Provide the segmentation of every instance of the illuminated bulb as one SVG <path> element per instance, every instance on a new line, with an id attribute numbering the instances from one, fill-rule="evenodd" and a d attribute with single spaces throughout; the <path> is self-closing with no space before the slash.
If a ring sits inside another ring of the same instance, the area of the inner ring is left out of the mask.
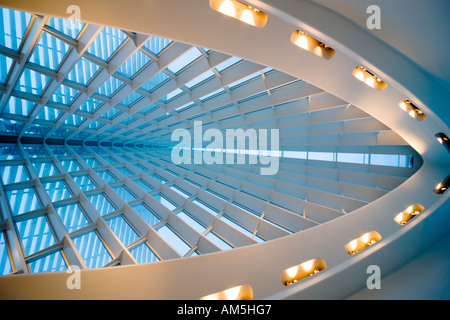
<path id="1" fill-rule="evenodd" d="M 222 4 L 218 10 L 220 12 L 224 14 L 229 16 L 234 17 L 236 16 L 236 10 L 231 0 L 225 0 Z"/>
<path id="2" fill-rule="evenodd" d="M 353 254 L 357 252 L 355 250 L 357 246 L 357 241 L 356 239 L 352 241 L 351 240 L 350 245 L 351 253 Z"/>
<path id="3" fill-rule="evenodd" d="M 407 109 L 407 105 L 403 100 L 400 104 L 401 109 L 403 109 L 406 113 Z"/>
<path id="4" fill-rule="evenodd" d="M 415 112 L 416 111 L 412 110 L 408 113 L 412 118 L 415 118 Z"/>
<path id="5" fill-rule="evenodd" d="M 298 266 L 293 266 L 295 267 L 292 267 L 286 270 L 287 273 L 290 278 L 292 278 L 296 276 L 298 271 Z"/>
<path id="6" fill-rule="evenodd" d="M 295 44 L 302 48 L 306 50 L 308 50 L 308 41 L 305 35 L 303 34 L 302 33 L 296 41 Z"/>
<path id="7" fill-rule="evenodd" d="M 361 70 L 359 71 L 355 74 L 355 77 L 361 81 L 365 82 L 364 81 L 364 75 L 362 71 Z"/>
<path id="8" fill-rule="evenodd" d="M 373 77 L 368 77 L 365 81 L 366 84 L 371 87 L 374 88 L 375 85 L 375 81 Z"/>
<path id="9" fill-rule="evenodd" d="M 240 20 L 246 23 L 251 25 L 255 25 L 255 23 L 252 11 L 250 9 L 246 9 L 242 14 Z"/>
<path id="10" fill-rule="evenodd" d="M 311 260 L 306 262 L 305 262 L 301 264 L 302 268 L 306 271 L 309 272 L 312 268 L 313 264 L 313 260 Z"/>
<path id="11" fill-rule="evenodd" d="M 398 224 L 402 224 L 403 220 L 403 213 L 399 213 L 394 219 Z"/>
<path id="12" fill-rule="evenodd" d="M 408 212 L 406 213 L 412 213 L 413 211 L 413 206 L 412 205 L 408 207 L 406 211 Z"/>
<path id="13" fill-rule="evenodd" d="M 224 293 L 227 299 L 230 300 L 236 300 L 238 297 L 240 290 L 240 286 L 237 286 L 224 291 Z"/>
<path id="14" fill-rule="evenodd" d="M 362 238 L 361 238 L 363 242 L 367 244 L 368 242 L 369 244 L 369 233 L 367 233 L 363 235 Z"/>

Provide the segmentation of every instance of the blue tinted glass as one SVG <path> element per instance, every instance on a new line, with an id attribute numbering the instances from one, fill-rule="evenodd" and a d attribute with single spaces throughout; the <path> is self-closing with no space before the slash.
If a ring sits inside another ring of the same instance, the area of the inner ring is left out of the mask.
<path id="1" fill-rule="evenodd" d="M 70 114 L 70 116 L 66 119 L 64 123 L 69 125 L 78 126 L 82 124 L 86 119 L 86 118 L 80 116 L 75 114 Z"/>
<path id="2" fill-rule="evenodd" d="M 159 193 L 159 194 L 152 195 L 153 197 L 163 205 L 170 210 L 174 210 L 176 207 L 173 203 L 164 196 L 163 195 Z"/>
<path id="3" fill-rule="evenodd" d="M 32 62 L 40 65 L 54 70 L 58 69 L 60 64 L 71 47 L 64 42 L 44 31 L 38 44 L 30 58 L 30 62 Z"/>
<path id="4" fill-rule="evenodd" d="M 45 135 L 48 131 L 51 128 L 45 125 L 31 124 L 25 131 L 25 135 L 41 136 L 41 137 Z"/>
<path id="5" fill-rule="evenodd" d="M 148 63 L 152 60 L 145 54 L 142 51 L 138 50 L 135 54 L 128 59 L 117 71 L 131 78 Z"/>
<path id="6" fill-rule="evenodd" d="M 5 185 L 15 183 L 26 181 L 29 179 L 27 172 L 24 165 L 3 165 L 1 166 L 0 167 L 0 175 L 2 178 L 3 182 Z"/>
<path id="7" fill-rule="evenodd" d="M 123 99 L 121 100 L 121 104 L 126 105 L 124 106 L 129 106 L 131 105 L 142 98 L 143 98 L 143 96 L 134 91 Z"/>
<path id="8" fill-rule="evenodd" d="M 151 92 L 161 85 L 164 82 L 169 79 L 169 76 L 166 74 L 162 72 L 160 72 L 157 74 L 149 80 L 142 85 L 142 88 L 146 90 Z"/>
<path id="9" fill-rule="evenodd" d="M 194 229 L 200 233 L 202 234 L 206 229 L 206 227 L 195 219 L 188 213 L 186 211 L 182 211 L 176 215 L 180 216 L 179 217 Z"/>
<path id="10" fill-rule="evenodd" d="M 54 102 L 61 103 L 66 105 L 70 105 L 74 98 L 78 95 L 79 91 L 70 87 L 61 84 L 52 96 L 51 100 Z"/>
<path id="11" fill-rule="evenodd" d="M 111 203 L 104 195 L 105 194 L 97 194 L 99 195 L 95 195 L 88 197 L 88 199 L 94 207 L 102 216 L 112 212 L 116 210 L 114 206 Z"/>
<path id="12" fill-rule="evenodd" d="M 31 18 L 31 14 L 27 13 L 4 8 L 0 8 L 0 45 L 7 47 L 16 51 L 18 51 L 21 42 Z"/>
<path id="13" fill-rule="evenodd" d="M 121 113 L 121 111 L 115 108 L 111 108 L 107 110 L 102 116 L 103 117 L 110 119 L 112 119 L 116 116 Z"/>
<path id="14" fill-rule="evenodd" d="M 77 176 L 73 177 L 74 182 L 79 186 L 82 191 L 88 191 L 97 188 L 97 187 L 91 179 L 86 175 L 82 176 Z"/>
<path id="15" fill-rule="evenodd" d="M 107 97 L 110 97 L 125 83 L 120 80 L 112 76 L 111 76 L 95 91 L 98 93 L 103 95 Z"/>
<path id="16" fill-rule="evenodd" d="M 228 59 L 220 64 L 216 66 L 216 70 L 220 72 L 221 72 L 229 68 L 230 66 L 234 65 L 243 60 L 243 59 L 236 57 L 232 57 Z"/>
<path id="17" fill-rule="evenodd" d="M 189 89 L 191 89 L 195 86 L 209 78 L 215 75 L 213 71 L 209 70 L 208 71 L 204 73 L 190 81 L 185 84 Z"/>
<path id="18" fill-rule="evenodd" d="M 193 203 L 202 208 L 210 213 L 214 215 L 217 215 L 218 211 L 217 210 L 213 208 L 208 205 L 207 205 L 202 201 L 198 199 L 196 199 L 192 201 Z"/>
<path id="19" fill-rule="evenodd" d="M 172 44 L 172 40 L 167 39 L 154 36 L 150 39 L 144 45 L 144 47 L 148 49 L 154 53 L 154 54 L 159 55 L 171 42 Z"/>
<path id="20" fill-rule="evenodd" d="M 16 159 L 20 159 L 21 157 L 18 150 L 15 146 L 0 146 L 0 160 L 7 160 Z"/>
<path id="21" fill-rule="evenodd" d="M 260 71 L 250 75 L 243 78 L 239 80 L 234 82 L 231 84 L 227 86 L 229 89 L 232 89 L 244 83 L 252 80 L 261 75 Z"/>
<path id="22" fill-rule="evenodd" d="M 4 232 L 0 232 L 0 275 L 4 275 L 8 274 L 12 272 L 12 269 L 8 253 L 7 245 L 6 244 Z"/>
<path id="23" fill-rule="evenodd" d="M 95 39 L 93 43 L 92 43 L 86 51 L 106 61 L 111 57 L 111 56 L 118 48 L 126 38 L 127 38 L 125 34 L 118 29 L 113 28 L 109 27 L 104 27 L 100 33 Z"/>
<path id="24" fill-rule="evenodd" d="M 46 248 L 56 243 L 55 239 L 51 231 L 50 226 L 47 219 L 43 216 L 37 218 L 20 221 L 16 223 L 17 229 L 21 237 L 23 246 L 27 256 L 37 252 Z"/>
<path id="25" fill-rule="evenodd" d="M 72 240 L 73 241 L 88 268 L 98 268 L 102 267 L 112 260 L 111 256 L 98 236 L 95 231 L 83 235 Z"/>
<path id="26" fill-rule="evenodd" d="M 229 243 L 225 241 L 214 233 L 214 232 L 210 231 L 206 236 L 207 239 L 209 240 L 222 250 L 228 250 L 233 248 Z"/>
<path id="27" fill-rule="evenodd" d="M 77 21 L 74 19 L 65 19 L 52 17 L 49 22 L 48 25 L 70 37 L 74 39 L 76 39 L 83 28 L 85 24 L 85 23 Z"/>
<path id="28" fill-rule="evenodd" d="M 145 205 L 144 204 L 140 204 L 132 207 L 135 212 L 147 223 L 151 226 L 153 226 L 160 222 L 161 220 L 158 216 Z"/>
<path id="29" fill-rule="evenodd" d="M 130 170 L 124 167 L 120 167 L 122 168 L 118 168 L 119 171 L 126 176 L 131 176 L 135 174 Z"/>
<path id="30" fill-rule="evenodd" d="M 19 133 L 19 132 L 23 125 L 23 122 L 19 121 L 12 120 L 6 119 L 0 119 L 0 133 Z"/>
<path id="31" fill-rule="evenodd" d="M 129 202 L 135 200 L 136 198 L 136 196 L 129 191 L 125 186 L 117 186 L 119 187 L 114 187 L 112 188 L 125 202 Z"/>
<path id="32" fill-rule="evenodd" d="M 27 153 L 29 157 L 34 158 L 42 157 L 46 157 L 48 156 L 46 151 L 45 150 L 42 146 L 24 146 L 24 149 L 26 153 Z"/>
<path id="33" fill-rule="evenodd" d="M 89 97 L 79 108 L 78 110 L 83 111 L 90 112 L 88 113 L 92 113 L 103 103 L 99 100 L 95 99 L 91 97 Z"/>
<path id="34" fill-rule="evenodd" d="M 5 107 L 3 112 L 6 113 L 19 115 L 28 116 L 35 104 L 31 101 L 13 96 L 11 96 L 8 101 L 8 102 Z"/>
<path id="35" fill-rule="evenodd" d="M 82 170 L 82 169 L 79 165 L 75 160 L 62 160 L 61 163 L 64 167 L 66 170 L 66 171 L 70 172 Z"/>
<path id="36" fill-rule="evenodd" d="M 46 120 L 56 122 L 56 121 L 59 117 L 61 115 L 62 111 L 57 109 L 44 106 L 39 114 L 38 113 L 37 119 L 44 120 Z"/>
<path id="37" fill-rule="evenodd" d="M 370 157 L 370 164 L 375 165 L 389 166 L 393 166 L 398 167 L 396 166 L 406 167 L 406 156 L 404 155 L 376 154 L 371 154 Z"/>
<path id="38" fill-rule="evenodd" d="M 121 215 L 117 217 L 107 221 L 107 223 L 112 230 L 123 244 L 127 246 L 139 239 L 138 235 L 130 226 Z"/>
<path id="39" fill-rule="evenodd" d="M 101 179 L 107 183 L 113 182 L 118 180 L 108 171 L 100 171 L 102 172 L 97 172 Z"/>
<path id="40" fill-rule="evenodd" d="M 69 198 L 73 195 L 71 193 L 69 190 L 64 182 L 65 181 L 56 181 L 52 182 L 42 183 L 49 196 L 52 202 L 55 202 Z"/>
<path id="41" fill-rule="evenodd" d="M 49 145 L 49 148 L 55 156 L 65 156 L 69 154 L 69 151 L 63 146 L 59 146 Z"/>
<path id="42" fill-rule="evenodd" d="M 92 158 L 84 158 L 83 160 L 85 161 L 87 165 L 88 165 L 92 168 L 93 168 L 97 167 L 102 166 L 96 159 Z"/>
<path id="43" fill-rule="evenodd" d="M 138 246 L 131 250 L 130 251 L 130 252 L 139 264 L 160 261 L 159 259 L 148 246 L 148 245 L 144 243 Z"/>
<path id="44" fill-rule="evenodd" d="M 166 225 L 164 225 L 164 226 L 158 229 L 158 233 L 163 237 L 163 239 L 167 241 L 171 247 L 175 249 L 181 256 L 183 256 L 191 249 L 189 245 L 182 239 L 170 228 Z"/>
<path id="45" fill-rule="evenodd" d="M 223 215 L 219 218 L 228 224 L 232 226 L 238 230 L 242 233 L 246 235 L 251 238 L 253 237 L 253 232 L 252 232 L 247 229 L 243 227 L 227 216 L 225 215 Z"/>
<path id="46" fill-rule="evenodd" d="M 92 129 L 96 129 L 95 130 L 103 126 L 105 124 L 103 123 L 98 121 L 95 121 L 91 122 L 88 126 L 88 128 Z"/>
<path id="47" fill-rule="evenodd" d="M 37 174 L 40 178 L 59 174 L 59 173 L 52 163 L 48 162 L 43 162 L 41 163 L 33 163 L 33 166 Z"/>
<path id="48" fill-rule="evenodd" d="M 192 47 L 191 49 L 186 52 L 170 64 L 167 68 L 175 74 L 176 74 L 183 69 L 202 56 L 201 52 L 195 47 Z"/>
<path id="49" fill-rule="evenodd" d="M 67 266 L 62 255 L 60 251 L 54 253 L 46 256 L 40 259 L 34 261 L 29 264 L 32 273 L 54 272 L 59 271 L 63 271 L 67 270 Z"/>
<path id="50" fill-rule="evenodd" d="M 14 60 L 4 55 L 0 54 L 0 83 L 5 83 L 6 79 L 12 64 L 13 61 Z"/>
<path id="51" fill-rule="evenodd" d="M 57 208 L 57 211 L 66 228 L 68 233 L 71 233 L 84 227 L 88 225 L 89 223 L 83 212 L 77 203 Z"/>
<path id="52" fill-rule="evenodd" d="M 40 209 L 41 205 L 39 201 L 35 192 L 34 188 L 23 188 L 21 189 L 11 190 L 6 192 L 12 211 L 12 215 L 14 216 L 18 215 L 35 210 Z"/>
<path id="53" fill-rule="evenodd" d="M 100 68 L 98 65 L 83 57 L 81 57 L 81 58 L 70 72 L 67 77 L 70 80 L 85 85 L 87 85 L 89 81 L 90 81 Z"/>
<path id="54" fill-rule="evenodd" d="M 25 68 L 14 90 L 16 90 L 33 94 L 40 95 L 44 92 L 43 91 L 50 80 L 49 77 L 30 69 Z"/>

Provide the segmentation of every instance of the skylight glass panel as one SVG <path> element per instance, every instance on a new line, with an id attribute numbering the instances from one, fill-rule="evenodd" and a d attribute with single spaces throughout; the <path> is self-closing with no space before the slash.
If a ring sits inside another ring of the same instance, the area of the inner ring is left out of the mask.
<path id="1" fill-rule="evenodd" d="M 163 72 L 160 72 L 143 84 L 141 87 L 142 88 L 150 92 L 154 91 L 157 88 L 163 83 L 170 78 L 169 77 L 169 76 Z"/>
<path id="2" fill-rule="evenodd" d="M 283 157 L 290 158 L 303 159 L 307 159 L 308 155 L 308 153 L 304 151 L 283 151 Z"/>
<path id="3" fill-rule="evenodd" d="M 16 134 L 19 132 L 23 125 L 23 123 L 22 121 L 18 121 L 6 119 L 0 119 L 0 133 L 9 133 Z"/>
<path id="4" fill-rule="evenodd" d="M 242 227 L 241 225 L 237 223 L 232 219 L 225 215 L 223 215 L 219 218 L 236 229 L 242 233 L 246 235 L 251 238 L 253 237 L 253 232 L 252 232 L 246 228 Z"/>
<path id="5" fill-rule="evenodd" d="M 86 163 L 86 164 L 92 168 L 94 168 L 102 166 L 103 165 L 94 158 L 83 158 L 83 159 Z"/>
<path id="6" fill-rule="evenodd" d="M 360 153 L 337 153 L 337 161 L 340 162 L 351 163 L 368 164 L 369 162 L 369 156 L 368 154 Z"/>
<path id="7" fill-rule="evenodd" d="M 191 89 L 195 86 L 208 79 L 214 76 L 215 75 L 213 71 L 209 70 L 208 71 L 204 73 L 190 81 L 184 85 L 190 89 Z"/>
<path id="8" fill-rule="evenodd" d="M 56 208 L 57 212 L 63 222 L 64 226 L 65 226 L 68 233 L 71 233 L 80 229 L 88 225 L 89 223 L 84 213 L 81 209 L 78 203 L 76 203 Z"/>
<path id="9" fill-rule="evenodd" d="M 83 28 L 85 24 L 85 23 L 78 21 L 74 19 L 64 19 L 60 18 L 52 17 L 49 22 L 48 25 L 70 37 L 73 39 L 76 39 Z"/>
<path id="10" fill-rule="evenodd" d="M 56 241 L 52 232 L 49 224 L 45 216 L 39 216 L 41 217 L 16 222 L 17 229 L 20 235 L 25 252 L 27 256 L 42 250 L 56 243 Z"/>
<path id="11" fill-rule="evenodd" d="M 109 183 L 117 181 L 117 178 L 114 176 L 108 171 L 100 171 L 102 172 L 97 172 L 97 173 L 102 180 L 106 183 Z"/>
<path id="12" fill-rule="evenodd" d="M 208 99 L 221 94 L 227 91 L 223 88 L 221 88 L 205 95 L 198 99 L 201 100 L 203 102 L 207 100 L 208 100 Z"/>
<path id="13" fill-rule="evenodd" d="M 51 127 L 45 126 L 47 125 L 32 124 L 27 128 L 26 129 L 24 135 L 43 136 L 47 133 L 50 128 Z"/>
<path id="14" fill-rule="evenodd" d="M 120 167 L 122 168 L 118 168 L 119 171 L 126 176 L 131 176 L 135 174 L 130 170 L 124 167 Z"/>
<path id="15" fill-rule="evenodd" d="M 50 162 L 35 162 L 34 161 L 33 166 L 39 178 L 46 177 L 59 174 L 59 173 L 54 165 Z"/>
<path id="16" fill-rule="evenodd" d="M 102 101 L 90 97 L 86 99 L 86 101 L 81 104 L 78 110 L 87 112 L 92 113 L 102 104 Z"/>
<path id="17" fill-rule="evenodd" d="M 169 199 L 160 193 L 157 194 L 151 196 L 155 197 L 154 198 L 168 209 L 171 211 L 175 209 L 177 207 Z"/>
<path id="18" fill-rule="evenodd" d="M 5 160 L 20 159 L 21 157 L 18 150 L 15 146 L 0 146 L 0 160 Z"/>
<path id="19" fill-rule="evenodd" d="M 126 202 L 130 202 L 138 198 L 132 193 L 124 186 L 119 186 L 117 187 L 113 187 L 112 189 Z"/>
<path id="20" fill-rule="evenodd" d="M 56 202 L 59 201 L 72 197 L 71 193 L 67 187 L 64 181 L 60 180 L 61 181 L 55 181 L 51 182 L 43 183 L 44 188 L 47 192 L 52 202 Z"/>
<path id="21" fill-rule="evenodd" d="M 373 165 L 389 166 L 398 167 L 413 167 L 411 159 L 412 156 L 403 155 L 385 154 L 371 154 L 370 157 L 370 164 Z"/>
<path id="22" fill-rule="evenodd" d="M 0 232 L 0 275 L 4 275 L 8 274 L 12 272 L 12 269 L 10 261 L 6 242 L 4 232 Z"/>
<path id="23" fill-rule="evenodd" d="M 23 72 L 16 85 L 15 90 L 28 93 L 34 94 L 40 96 L 43 92 L 45 88 L 50 80 L 48 76 L 27 68 L 24 68 Z"/>
<path id="24" fill-rule="evenodd" d="M 150 185 L 143 181 L 143 180 L 140 179 L 133 182 L 146 192 L 149 192 L 153 190 L 153 189 Z"/>
<path id="25" fill-rule="evenodd" d="M 83 85 L 87 85 L 92 78 L 93 78 L 100 68 L 98 65 L 83 57 L 81 57 L 73 68 L 68 75 L 67 78 L 68 79 Z"/>
<path id="26" fill-rule="evenodd" d="M 127 38 L 127 37 L 123 32 L 118 29 L 113 28 L 109 27 L 104 27 L 100 33 L 86 51 L 106 61 L 108 61 L 113 54 L 119 47 Z"/>
<path id="27" fill-rule="evenodd" d="M 155 254 L 148 246 L 146 243 L 144 243 L 130 250 L 130 252 L 139 264 L 146 263 L 156 262 L 161 260 L 155 255 Z"/>
<path id="28" fill-rule="evenodd" d="M 176 74 L 189 65 L 201 57 L 202 57 L 202 53 L 195 47 L 192 47 L 192 48 L 183 54 L 169 65 L 168 65 L 167 69 Z"/>
<path id="29" fill-rule="evenodd" d="M 64 147 L 66 146 L 60 145 L 49 145 L 49 148 L 55 156 L 64 156 L 69 155 L 69 151 Z"/>
<path id="30" fill-rule="evenodd" d="M 45 157 L 47 157 L 48 156 L 46 151 L 45 150 L 42 146 L 24 146 L 23 148 L 28 156 L 32 158 Z"/>
<path id="31" fill-rule="evenodd" d="M 143 96 L 138 93 L 134 91 L 128 95 L 123 99 L 121 100 L 121 104 L 122 104 L 128 107 L 135 103 L 136 101 L 140 100 Z"/>
<path id="32" fill-rule="evenodd" d="M 116 209 L 112 204 L 105 196 L 102 192 L 101 194 L 93 195 L 88 197 L 88 199 L 94 207 L 102 216 L 112 212 L 116 210 Z"/>
<path id="33" fill-rule="evenodd" d="M 171 186 L 170 189 L 176 192 L 185 198 L 189 198 L 190 196 L 187 192 L 179 187 L 174 185 L 175 186 Z"/>
<path id="34" fill-rule="evenodd" d="M 215 67 L 218 72 L 221 72 L 238 63 L 239 62 L 243 61 L 243 59 L 238 57 L 231 57 L 218 65 Z"/>
<path id="35" fill-rule="evenodd" d="M 95 231 L 91 232 L 75 238 L 73 241 L 78 250 L 86 265 L 89 269 L 102 267 L 112 260 L 111 256 L 103 243 Z"/>
<path id="36" fill-rule="evenodd" d="M 29 178 L 28 174 L 24 165 L 0 165 L 0 176 L 2 177 L 3 183 L 5 185 L 22 182 L 29 180 Z"/>
<path id="37" fill-rule="evenodd" d="M 181 256 L 183 256 L 191 249 L 189 245 L 176 233 L 171 228 L 166 225 L 162 226 L 164 227 L 159 228 L 157 232 L 168 242 L 170 246 L 176 250 Z"/>
<path id="38" fill-rule="evenodd" d="M 7 191 L 7 195 L 12 211 L 12 215 L 15 216 L 28 212 L 36 210 L 41 208 L 41 205 L 39 201 L 35 192 L 34 188 L 23 188 Z"/>
<path id="39" fill-rule="evenodd" d="M 118 216 L 118 217 L 108 220 L 107 223 L 114 233 L 119 239 L 126 247 L 130 245 L 132 243 L 139 239 L 139 235 L 136 233 L 122 216 Z"/>
<path id="40" fill-rule="evenodd" d="M 95 121 L 91 122 L 88 126 L 88 128 L 96 130 L 103 126 L 104 124 L 105 126 L 105 124 L 99 121 Z"/>
<path id="41" fill-rule="evenodd" d="M 223 251 L 231 249 L 233 249 L 233 247 L 227 242 L 212 231 L 210 231 L 206 236 L 207 239 L 209 240 Z"/>
<path id="42" fill-rule="evenodd" d="M 74 98 L 78 95 L 79 91 L 73 88 L 61 84 L 58 88 L 54 93 L 51 98 L 52 101 L 57 103 L 61 103 L 66 105 L 70 105 L 70 104 Z"/>
<path id="43" fill-rule="evenodd" d="M 0 54 L 0 83 L 5 83 L 11 67 L 12 63 L 13 63 L 13 59 L 2 54 Z"/>
<path id="44" fill-rule="evenodd" d="M 107 97 L 109 97 L 113 96 L 116 91 L 121 88 L 123 84 L 125 83 L 120 80 L 112 76 L 110 76 L 97 90 L 96 92 L 103 95 Z"/>
<path id="45" fill-rule="evenodd" d="M 79 126 L 87 119 L 83 117 L 75 114 L 70 114 L 70 115 L 64 122 L 65 124 L 74 126 L 78 127 Z"/>
<path id="46" fill-rule="evenodd" d="M 196 105 L 197 104 L 193 102 L 189 102 L 181 106 L 176 108 L 175 110 L 174 108 L 175 111 L 180 112 L 186 109 L 188 109 Z"/>
<path id="47" fill-rule="evenodd" d="M 213 208 L 206 204 L 202 201 L 198 199 L 196 199 L 192 201 L 193 203 L 210 213 L 217 216 L 218 212 L 215 208 Z"/>
<path id="48" fill-rule="evenodd" d="M 128 59 L 117 71 L 125 75 L 130 78 L 133 78 L 136 73 L 138 72 L 152 60 L 145 54 L 140 50 L 138 50 L 135 54 Z"/>
<path id="49" fill-rule="evenodd" d="M 33 261 L 33 262 L 29 263 L 30 268 L 32 273 L 39 273 L 50 272 L 63 271 L 67 270 L 67 266 L 61 253 L 61 250 L 54 253 Z"/>
<path id="50" fill-rule="evenodd" d="M 122 113 L 121 111 L 115 108 L 110 108 L 101 116 L 107 118 L 111 120 L 115 118 L 118 115 Z"/>
<path id="51" fill-rule="evenodd" d="M 141 204 L 137 205 L 132 207 L 132 208 L 145 222 L 151 226 L 153 226 L 160 222 L 161 220 L 157 215 L 144 204 Z"/>
<path id="52" fill-rule="evenodd" d="M 67 53 L 71 47 L 69 45 L 55 37 L 46 32 L 43 32 L 42 36 L 29 61 L 51 69 L 56 71 Z"/>
<path id="53" fill-rule="evenodd" d="M 240 85 L 255 79 L 256 78 L 262 74 L 259 72 L 257 72 L 252 74 L 240 79 L 240 80 L 234 82 L 227 86 L 230 90 L 231 89 L 238 87 Z"/>
<path id="54" fill-rule="evenodd" d="M 57 121 L 59 117 L 62 113 L 62 111 L 58 109 L 53 108 L 46 106 L 44 106 L 37 116 L 36 118 L 40 120 L 45 120 L 55 122 Z"/>
<path id="55" fill-rule="evenodd" d="M 20 45 L 29 23 L 31 19 L 31 15 L 28 13 L 5 8 L 0 8 L 0 45 L 4 46 L 13 50 L 18 51 Z"/>
<path id="56" fill-rule="evenodd" d="M 29 100 L 23 99 L 13 96 L 11 96 L 8 101 L 3 111 L 5 113 L 11 114 L 18 115 L 28 116 L 35 104 L 31 101 Z"/>
<path id="57" fill-rule="evenodd" d="M 308 160 L 312 160 L 327 161 L 334 161 L 335 157 L 335 154 L 332 152 L 308 152 Z"/>
<path id="58" fill-rule="evenodd" d="M 178 88 L 174 90 L 168 94 L 167 95 L 165 99 L 162 100 L 168 101 L 172 99 L 173 98 L 174 98 L 183 93 L 183 90 L 179 88 Z"/>
<path id="59" fill-rule="evenodd" d="M 80 176 L 74 176 L 73 178 L 74 182 L 78 185 L 83 192 L 91 190 L 97 188 L 97 187 L 93 181 L 92 181 L 88 175 L 84 175 Z"/>
<path id="60" fill-rule="evenodd" d="M 167 47 L 174 41 L 167 39 L 155 36 L 152 36 L 144 45 L 144 47 L 148 49 L 156 55 L 158 55 Z"/>
<path id="61" fill-rule="evenodd" d="M 205 231 L 206 231 L 206 226 L 205 226 L 194 218 L 188 213 L 184 210 L 177 214 L 178 218 L 179 217 L 191 227 L 195 230 L 201 234 Z"/>

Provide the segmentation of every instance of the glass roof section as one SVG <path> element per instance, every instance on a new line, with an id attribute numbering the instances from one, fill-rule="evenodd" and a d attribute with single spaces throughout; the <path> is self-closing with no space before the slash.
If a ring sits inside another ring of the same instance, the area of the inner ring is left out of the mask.
<path id="1" fill-rule="evenodd" d="M 0 240 L 0 274 L 62 271 L 72 264 L 87 268 L 111 267 L 122 264 L 145 263 L 210 253 L 262 242 L 300 231 L 299 225 L 314 226 L 340 216 L 381 196 L 403 181 L 417 169 L 418 157 L 409 146 L 394 144 L 377 145 L 377 135 L 391 131 L 364 112 L 319 89 L 313 90 L 304 82 L 280 71 L 228 54 L 151 35 L 138 35 L 142 42 L 133 41 L 134 33 L 125 30 L 36 15 L 0 8 L 0 179 L 5 211 L 0 214 Z M 281 151 L 272 154 L 268 151 L 229 149 L 203 145 L 195 150 L 248 155 L 277 156 L 280 162 L 280 171 L 274 178 L 255 175 L 255 165 L 221 165 L 173 164 L 170 156 L 177 142 L 171 140 L 171 133 L 178 128 L 190 131 L 199 119 L 209 128 L 279 128 Z M 23 252 L 11 254 L 10 237 L 13 232 L 23 248 Z M 67 255 L 65 237 L 69 237 L 70 250 L 80 253 Z M 388 181 L 379 185 L 366 177 L 366 172 L 375 175 L 374 181 Z M 25 40 L 29 40 L 32 50 L 26 55 Z M 25 64 L 18 66 L 17 61 L 22 54 Z M 337 200 L 331 204 L 326 202 L 327 196 Z M 23 255 L 19 261 L 8 261 Z"/>

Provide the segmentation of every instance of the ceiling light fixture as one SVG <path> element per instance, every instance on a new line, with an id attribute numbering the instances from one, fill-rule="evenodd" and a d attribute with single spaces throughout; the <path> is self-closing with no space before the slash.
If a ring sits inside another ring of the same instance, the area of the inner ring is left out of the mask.
<path id="1" fill-rule="evenodd" d="M 386 83 L 369 71 L 363 67 L 361 66 L 357 66 L 352 73 L 354 77 L 363 82 L 370 87 L 380 91 L 385 89 L 387 87 L 387 83 Z"/>
<path id="2" fill-rule="evenodd" d="M 437 133 L 435 136 L 439 142 L 440 143 L 450 152 L 450 141 L 448 137 L 445 133 L 440 132 L 441 133 Z"/>
<path id="3" fill-rule="evenodd" d="M 297 30 L 292 33 L 290 41 L 299 47 L 303 49 L 311 52 L 318 56 L 328 60 L 332 58 L 335 52 L 335 50 L 316 39 L 299 30 Z"/>
<path id="4" fill-rule="evenodd" d="M 226 15 L 237 19 L 241 21 L 254 26 L 260 28 L 264 27 L 267 22 L 267 14 L 257 9 L 238 1 L 234 0 L 210 0 L 210 7 L 214 10 Z"/>
<path id="5" fill-rule="evenodd" d="M 406 100 L 402 100 L 399 104 L 400 108 L 406 112 L 413 118 L 419 121 L 422 121 L 426 119 L 427 117 L 423 112 L 422 110 L 421 110 L 409 100 L 405 99 Z"/>

